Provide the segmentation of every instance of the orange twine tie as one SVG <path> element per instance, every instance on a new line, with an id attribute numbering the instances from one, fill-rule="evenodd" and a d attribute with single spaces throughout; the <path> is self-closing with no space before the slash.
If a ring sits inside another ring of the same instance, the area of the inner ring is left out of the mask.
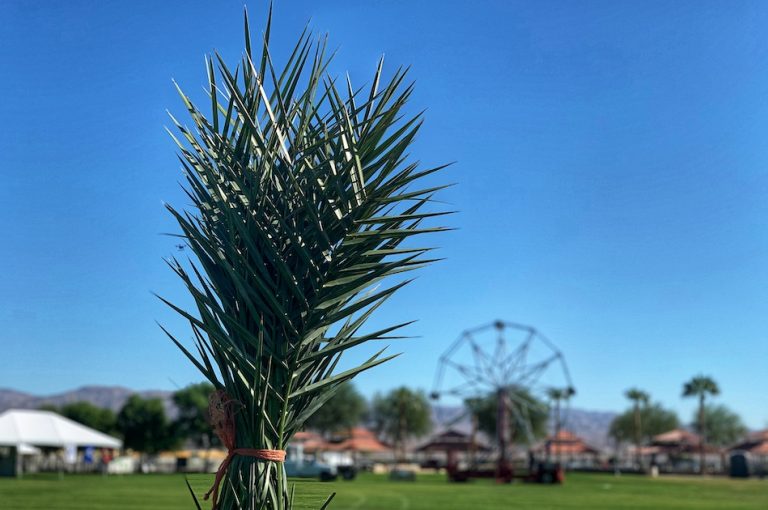
<path id="1" fill-rule="evenodd" d="M 236 429 L 233 408 L 236 402 L 220 389 L 211 395 L 209 401 L 209 412 L 214 431 L 229 452 L 217 470 L 213 486 L 203 497 L 207 501 L 212 494 L 212 508 L 217 509 L 219 486 L 232 460 L 235 455 L 248 456 L 264 461 L 283 462 L 286 456 L 286 450 L 280 450 L 240 448 L 235 448 Z"/>

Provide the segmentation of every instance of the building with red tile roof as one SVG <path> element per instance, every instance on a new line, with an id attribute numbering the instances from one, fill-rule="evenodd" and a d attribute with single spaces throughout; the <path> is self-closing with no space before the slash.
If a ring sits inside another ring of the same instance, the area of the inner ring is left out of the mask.
<path id="1" fill-rule="evenodd" d="M 551 456 L 597 456 L 601 452 L 596 448 L 588 444 L 582 439 L 571 432 L 564 429 L 558 432 L 555 436 L 550 436 L 543 442 L 531 449 L 536 453 L 545 453 L 548 449 Z"/>

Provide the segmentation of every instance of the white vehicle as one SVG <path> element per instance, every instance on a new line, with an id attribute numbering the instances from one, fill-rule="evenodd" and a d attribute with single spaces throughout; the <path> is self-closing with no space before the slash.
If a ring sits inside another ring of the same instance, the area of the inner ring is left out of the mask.
<path id="1" fill-rule="evenodd" d="M 137 472 L 137 460 L 131 457 L 125 456 L 117 457 L 109 462 L 107 466 L 107 473 L 112 474 L 131 474 Z"/>
<path id="2" fill-rule="evenodd" d="M 349 452 L 329 451 L 319 453 L 319 460 L 326 464 L 335 468 L 337 472 L 337 474 L 345 480 L 353 480 L 357 474 L 357 470 L 352 456 Z"/>
<path id="3" fill-rule="evenodd" d="M 291 477 L 308 478 L 316 478 L 322 481 L 328 481 L 335 480 L 339 474 L 336 467 L 331 465 L 306 458 L 301 444 L 289 444 L 287 448 L 287 456 L 284 465 L 287 476 Z"/>

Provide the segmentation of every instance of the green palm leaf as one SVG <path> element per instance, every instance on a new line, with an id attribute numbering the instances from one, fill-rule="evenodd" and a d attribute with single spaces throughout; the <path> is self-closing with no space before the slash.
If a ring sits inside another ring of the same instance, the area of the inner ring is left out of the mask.
<path id="1" fill-rule="evenodd" d="M 283 449 L 294 433 L 345 381 L 392 358 L 381 351 L 360 366 L 336 374 L 336 366 L 344 351 L 366 342 L 388 339 L 408 322 L 361 334 L 361 329 L 372 313 L 409 281 L 398 276 L 436 260 L 425 257 L 430 248 L 413 247 L 409 239 L 445 228 L 424 226 L 425 221 L 445 213 L 430 210 L 434 194 L 444 186 L 419 186 L 424 178 L 444 167 L 422 169 L 408 161 L 408 150 L 421 125 L 421 114 L 408 117 L 405 106 L 413 87 L 405 84 L 406 70 L 400 69 L 387 81 L 380 61 L 367 94 L 353 88 L 348 77 L 343 91 L 326 72 L 329 61 L 324 40 L 315 42 L 305 29 L 283 69 L 274 68 L 269 51 L 270 20 L 258 61 L 254 61 L 246 16 L 246 52 L 239 66 L 231 70 L 219 55 L 207 60 L 210 112 L 205 115 L 179 87 L 179 92 L 195 127 L 189 128 L 171 117 L 193 209 L 185 212 L 167 205 L 196 261 L 169 261 L 195 301 L 196 311 L 191 313 L 163 300 L 190 322 L 194 335 L 194 350 L 167 334 L 208 380 L 242 405 L 236 415 L 238 448 Z M 289 509 L 291 500 L 282 466 L 236 455 L 221 486 L 220 507 Z"/>

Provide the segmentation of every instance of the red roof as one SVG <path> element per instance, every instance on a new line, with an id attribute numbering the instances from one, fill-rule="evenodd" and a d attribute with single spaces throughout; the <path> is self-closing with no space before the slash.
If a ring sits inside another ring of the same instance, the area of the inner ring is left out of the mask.
<path id="1" fill-rule="evenodd" d="M 368 429 L 363 427 L 353 427 L 349 432 L 349 437 L 357 439 L 376 439 L 376 435 Z"/>
<path id="2" fill-rule="evenodd" d="M 363 438 L 351 438 L 338 443 L 330 445 L 329 450 L 340 451 L 354 451 L 366 453 L 373 453 L 390 451 L 390 448 L 379 441 L 375 438 L 371 438 L 367 439 Z"/>
<path id="3" fill-rule="evenodd" d="M 536 451 L 545 451 L 549 448 L 550 454 L 562 454 L 566 455 L 583 454 L 595 454 L 599 453 L 597 449 L 587 444 L 580 438 L 571 432 L 564 429 L 558 432 L 555 436 L 548 437 L 545 441 L 533 449 Z"/>
<path id="4" fill-rule="evenodd" d="M 657 445 L 697 445 L 700 443 L 700 439 L 698 435 L 692 432 L 682 429 L 673 429 L 673 430 L 654 436 L 653 439 L 652 444 Z"/>
<path id="5" fill-rule="evenodd" d="M 654 447 L 658 447 L 658 452 L 693 453 L 700 452 L 700 436 L 692 432 L 682 429 L 673 429 L 673 430 L 654 436 L 650 446 Z M 720 448 L 714 445 L 705 444 L 705 453 L 717 453 L 722 452 Z"/>
<path id="6" fill-rule="evenodd" d="M 355 427 L 349 431 L 348 436 L 340 441 L 334 441 L 330 442 L 325 440 L 318 433 L 307 431 L 299 432 L 294 435 L 294 441 L 302 443 L 304 450 L 308 453 L 319 451 L 354 451 L 366 453 L 373 453 L 390 451 L 389 447 L 378 440 L 374 433 L 362 427 Z"/>
<path id="7" fill-rule="evenodd" d="M 580 438 L 571 432 L 565 429 L 561 429 L 551 440 L 558 441 L 567 442 L 582 441 Z"/>
<path id="8" fill-rule="evenodd" d="M 751 440 L 755 441 L 768 442 L 768 429 L 764 430 L 754 432 L 749 436 Z"/>
<path id="9" fill-rule="evenodd" d="M 354 427 L 349 432 L 348 437 L 340 442 L 331 444 L 329 449 L 336 451 L 354 451 L 366 453 L 373 453 L 390 451 L 391 449 L 377 438 L 373 432 L 363 427 Z"/>
<path id="10" fill-rule="evenodd" d="M 310 431 L 301 431 L 294 434 L 293 440 L 299 442 L 304 442 L 308 440 L 317 439 L 323 439 L 318 433 Z"/>
<path id="11" fill-rule="evenodd" d="M 293 436 L 293 441 L 301 443 L 305 452 L 310 453 L 318 451 L 327 450 L 329 443 L 323 439 L 321 435 L 314 432 L 306 431 L 298 432 Z"/>
<path id="12" fill-rule="evenodd" d="M 730 448 L 730 450 L 743 450 L 758 455 L 768 455 L 768 430 L 762 430 L 750 434 L 746 440 Z"/>

